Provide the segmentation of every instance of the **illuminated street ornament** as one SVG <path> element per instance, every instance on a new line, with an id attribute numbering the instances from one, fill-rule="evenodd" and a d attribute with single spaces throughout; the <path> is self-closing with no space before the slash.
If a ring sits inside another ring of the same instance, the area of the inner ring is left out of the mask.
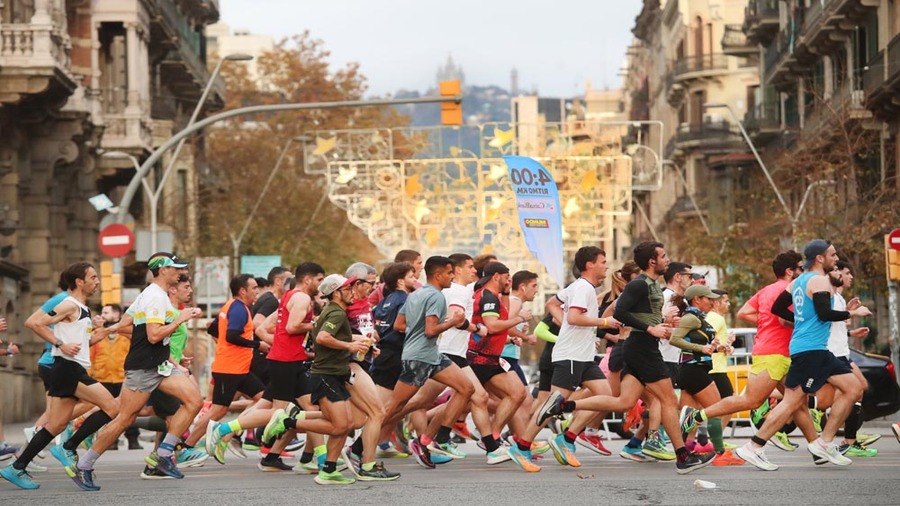
<path id="1" fill-rule="evenodd" d="M 408 178 L 406 182 L 405 192 L 408 198 L 412 198 L 425 189 L 419 182 L 419 177 L 417 174 Z"/>
<path id="2" fill-rule="evenodd" d="M 565 272 L 563 258 L 562 219 L 560 213 L 559 193 L 556 183 L 545 168 L 532 158 L 517 156 L 503 156 L 509 170 L 509 177 L 516 199 L 519 222 L 527 248 L 542 264 L 561 289 L 565 286 Z"/>
<path id="3" fill-rule="evenodd" d="M 418 202 L 415 209 L 414 213 L 414 217 L 416 224 L 420 224 L 425 216 L 431 214 L 431 210 L 427 206 L 427 201 L 423 199 Z"/>
<path id="4" fill-rule="evenodd" d="M 514 139 L 515 135 L 515 131 L 511 128 L 505 131 L 496 128 L 494 131 L 494 137 L 489 143 L 490 146 L 498 149 L 510 143 Z"/>
<path id="5" fill-rule="evenodd" d="M 490 165 L 490 172 L 488 176 L 489 179 L 495 182 L 499 181 L 503 177 L 507 175 L 507 169 L 500 165 Z"/>
<path id="6" fill-rule="evenodd" d="M 336 145 L 337 137 L 333 137 L 326 139 L 317 136 L 316 141 L 317 146 L 313 152 L 313 155 L 318 156 L 323 156 L 329 152 L 334 149 L 335 145 Z"/>
<path id="7" fill-rule="evenodd" d="M 578 203 L 578 197 L 573 196 L 568 199 L 564 208 L 563 213 L 566 218 L 570 218 L 575 214 L 581 211 L 581 207 Z"/>
<path id="8" fill-rule="evenodd" d="M 340 167 L 338 176 L 336 177 L 334 182 L 337 184 L 344 185 L 350 182 L 357 174 L 357 170 L 355 165 L 351 165 L 347 167 Z"/>
<path id="9" fill-rule="evenodd" d="M 581 181 L 582 192 L 590 192 L 594 188 L 600 185 L 600 182 L 595 171 L 587 171 Z"/>

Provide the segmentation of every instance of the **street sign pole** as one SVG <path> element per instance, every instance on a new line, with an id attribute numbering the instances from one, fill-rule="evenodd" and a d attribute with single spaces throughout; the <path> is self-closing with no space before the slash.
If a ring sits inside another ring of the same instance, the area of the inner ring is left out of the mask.
<path id="1" fill-rule="evenodd" d="M 888 295 L 889 340 L 891 353 L 891 358 L 896 371 L 900 372 L 900 315 L 898 315 L 900 303 L 900 287 L 898 287 L 898 282 L 892 274 L 892 265 L 891 258 L 892 254 L 897 256 L 897 250 L 900 250 L 900 229 L 895 229 L 885 237 L 886 275 L 887 279 Z M 900 374 L 897 378 L 898 385 L 900 383 Z"/>

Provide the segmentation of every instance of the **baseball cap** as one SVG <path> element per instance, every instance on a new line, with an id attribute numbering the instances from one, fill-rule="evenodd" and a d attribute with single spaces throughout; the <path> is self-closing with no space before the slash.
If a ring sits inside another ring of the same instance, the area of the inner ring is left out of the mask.
<path id="1" fill-rule="evenodd" d="M 706 278 L 709 273 L 709 271 L 707 271 L 703 273 L 698 273 L 696 272 L 691 274 L 691 278 L 696 281 L 697 280 L 701 279 Z"/>
<path id="2" fill-rule="evenodd" d="M 805 256 L 804 270 L 809 270 L 815 263 L 817 255 L 823 255 L 832 244 L 828 241 L 820 239 L 816 239 L 809 242 L 804 249 L 804 258 Z"/>
<path id="3" fill-rule="evenodd" d="M 359 278 L 355 277 L 347 278 L 337 273 L 325 277 L 318 287 L 318 291 L 324 296 L 329 296 L 339 289 L 350 285 Z"/>
<path id="4" fill-rule="evenodd" d="M 155 270 L 164 267 L 187 268 L 189 264 L 177 258 L 174 254 L 166 252 L 158 252 L 151 256 L 148 262 L 148 269 Z"/>
<path id="5" fill-rule="evenodd" d="M 692 285 L 686 289 L 684 295 L 684 299 L 689 302 L 696 297 L 706 297 L 712 299 L 716 299 L 720 297 L 720 295 L 713 292 L 708 286 L 704 285 Z"/>
<path id="6" fill-rule="evenodd" d="M 476 286 L 482 286 L 492 278 L 496 274 L 505 274 L 510 272 L 510 269 L 504 264 L 500 262 L 496 261 L 492 261 L 487 263 L 483 269 L 483 276 L 478 282 Z"/>

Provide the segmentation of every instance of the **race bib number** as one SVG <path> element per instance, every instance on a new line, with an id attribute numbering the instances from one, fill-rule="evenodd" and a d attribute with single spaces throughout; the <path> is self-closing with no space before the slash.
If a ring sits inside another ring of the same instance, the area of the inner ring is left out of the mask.
<path id="1" fill-rule="evenodd" d="M 499 364 L 502 369 L 506 372 L 510 372 L 511 366 L 508 361 L 507 362 L 504 358 L 500 358 L 499 360 Z"/>

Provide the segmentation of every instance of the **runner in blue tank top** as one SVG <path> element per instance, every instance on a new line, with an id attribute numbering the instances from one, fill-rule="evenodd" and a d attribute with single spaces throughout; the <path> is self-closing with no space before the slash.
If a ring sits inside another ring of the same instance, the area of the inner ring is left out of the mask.
<path id="1" fill-rule="evenodd" d="M 854 402 L 862 393 L 861 386 L 846 363 L 837 359 L 827 348 L 831 322 L 847 320 L 852 316 L 869 316 L 871 312 L 861 305 L 849 311 L 835 311 L 832 307 L 832 295 L 831 284 L 826 273 L 834 269 L 839 258 L 834 247 L 829 241 L 819 239 L 809 242 L 804 251 L 806 272 L 793 281 L 773 304 L 772 313 L 785 320 L 795 322 L 790 344 L 791 364 L 785 379 L 784 399 L 768 415 L 765 423 L 748 443 L 734 453 L 762 470 L 774 471 L 779 467 L 768 461 L 762 448 L 765 444 L 792 416 L 808 441 L 807 448 L 815 460 L 819 458 L 841 466 L 849 465 L 851 460 L 842 455 L 833 439 L 838 428 L 842 426 Z M 816 438 L 808 408 L 807 396 L 813 394 L 827 383 L 840 391 L 841 395 L 836 396 L 829 419 L 820 437 Z M 788 309 L 793 304 L 793 313 Z"/>

